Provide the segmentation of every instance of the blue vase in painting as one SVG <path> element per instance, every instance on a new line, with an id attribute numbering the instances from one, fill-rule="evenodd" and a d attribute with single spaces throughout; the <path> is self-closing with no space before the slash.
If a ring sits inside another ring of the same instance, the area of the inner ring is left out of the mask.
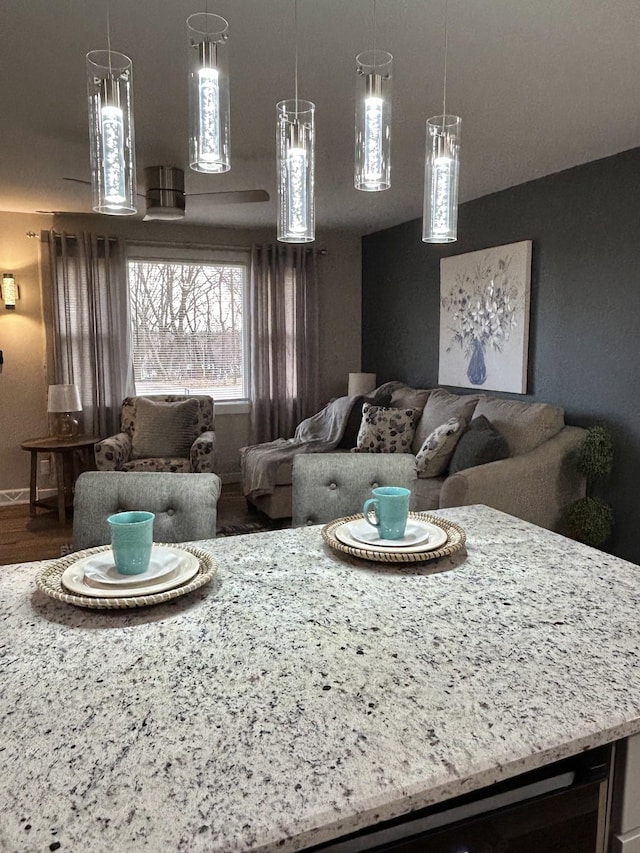
<path id="1" fill-rule="evenodd" d="M 473 340 L 472 352 L 467 371 L 467 376 L 470 382 L 474 385 L 481 385 L 485 382 L 487 373 L 484 357 L 484 348 L 482 344 L 479 340 Z"/>

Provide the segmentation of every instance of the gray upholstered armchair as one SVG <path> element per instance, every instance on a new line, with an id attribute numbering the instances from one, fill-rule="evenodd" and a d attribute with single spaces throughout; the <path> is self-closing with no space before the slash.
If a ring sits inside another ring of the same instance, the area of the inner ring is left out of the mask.
<path id="1" fill-rule="evenodd" d="M 126 475 L 122 472 L 86 472 L 80 475 L 76 483 L 74 497 L 73 543 L 75 551 L 110 543 L 110 533 L 107 516 L 120 511 L 146 510 L 154 513 L 154 541 L 169 543 L 214 538 L 216 534 L 217 504 L 221 489 L 221 479 L 214 474 L 133 473 Z"/>
<path id="2" fill-rule="evenodd" d="M 321 453 L 299 455 L 294 458 L 292 475 L 293 527 L 328 522 L 337 518 L 361 512 L 365 500 L 371 497 L 371 489 L 380 486 L 398 486 L 407 488 L 413 491 L 417 481 L 416 460 L 411 454 L 362 454 Z M 410 508 L 414 508 L 413 498 Z"/>
<path id="3" fill-rule="evenodd" d="M 215 431 L 214 400 L 209 396 L 203 395 L 179 396 L 174 394 L 126 397 L 122 406 L 121 432 L 95 444 L 96 467 L 100 471 L 122 471 L 190 473 L 214 473 L 216 440 Z"/>

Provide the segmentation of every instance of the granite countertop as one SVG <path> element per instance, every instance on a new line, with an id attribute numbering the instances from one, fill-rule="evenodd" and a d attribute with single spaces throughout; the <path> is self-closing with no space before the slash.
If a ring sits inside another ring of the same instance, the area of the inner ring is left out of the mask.
<path id="1" fill-rule="evenodd" d="M 320 526 L 207 541 L 220 569 L 211 585 L 167 604 L 125 612 L 87 611 L 49 599 L 34 586 L 40 562 L 0 569 L 0 721 L 0 850 L 104 852 L 295 851 L 353 830 L 483 786 L 577 752 L 640 731 L 640 568 L 482 506 L 440 510 L 467 531 L 467 550 L 434 563 L 390 567 L 336 554 L 321 543 Z"/>

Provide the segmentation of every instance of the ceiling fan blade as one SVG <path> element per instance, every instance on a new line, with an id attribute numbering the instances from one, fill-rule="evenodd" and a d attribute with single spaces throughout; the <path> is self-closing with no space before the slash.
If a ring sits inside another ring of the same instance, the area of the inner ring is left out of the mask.
<path id="1" fill-rule="evenodd" d="M 91 211 L 77 211 L 45 210 L 36 210 L 35 213 L 40 214 L 60 216 L 85 216 L 91 213 Z"/>
<path id="2" fill-rule="evenodd" d="M 91 182 L 81 179 L 70 177 L 62 177 L 64 181 L 76 183 L 88 186 L 91 186 Z M 144 197 L 146 193 L 136 192 L 137 197 Z"/>
<path id="3" fill-rule="evenodd" d="M 258 189 L 253 190 L 222 191 L 199 193 L 186 193 L 187 197 L 198 196 L 209 196 L 214 203 L 228 204 L 239 203 L 246 203 L 265 202 L 270 200 L 269 194 L 266 190 Z"/>
<path id="4" fill-rule="evenodd" d="M 63 180 L 70 182 L 73 182 L 82 184 L 90 186 L 91 182 L 86 180 L 70 177 L 63 177 Z"/>
<path id="5" fill-rule="evenodd" d="M 256 189 L 232 191 L 217 191 L 183 194 L 182 189 L 182 183 L 174 185 L 173 178 L 174 173 L 183 174 L 182 170 L 171 167 L 150 167 L 146 169 L 148 181 L 152 181 L 151 188 L 145 193 L 136 193 L 141 197 L 147 197 L 147 214 L 144 219 L 164 218 L 184 218 L 184 200 L 186 196 L 201 197 L 208 196 L 213 204 L 259 203 L 270 201 L 270 194 L 265 189 Z M 169 193 L 178 194 L 182 193 L 182 212 L 178 216 L 172 206 L 169 217 L 163 209 L 168 204 L 155 198 L 154 194 L 163 196 Z M 73 177 L 63 177 L 65 181 L 91 186 L 91 182 L 86 180 Z M 170 181 L 165 187 L 164 181 Z"/>

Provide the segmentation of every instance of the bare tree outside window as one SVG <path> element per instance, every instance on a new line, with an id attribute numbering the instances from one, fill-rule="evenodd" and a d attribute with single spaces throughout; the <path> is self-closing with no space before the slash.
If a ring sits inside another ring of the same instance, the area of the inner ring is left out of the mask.
<path id="1" fill-rule="evenodd" d="M 135 380 L 137 393 L 210 393 L 216 400 L 246 399 L 245 376 L 246 359 L 243 315 L 247 270 L 244 265 L 130 260 L 128 264 Z"/>

